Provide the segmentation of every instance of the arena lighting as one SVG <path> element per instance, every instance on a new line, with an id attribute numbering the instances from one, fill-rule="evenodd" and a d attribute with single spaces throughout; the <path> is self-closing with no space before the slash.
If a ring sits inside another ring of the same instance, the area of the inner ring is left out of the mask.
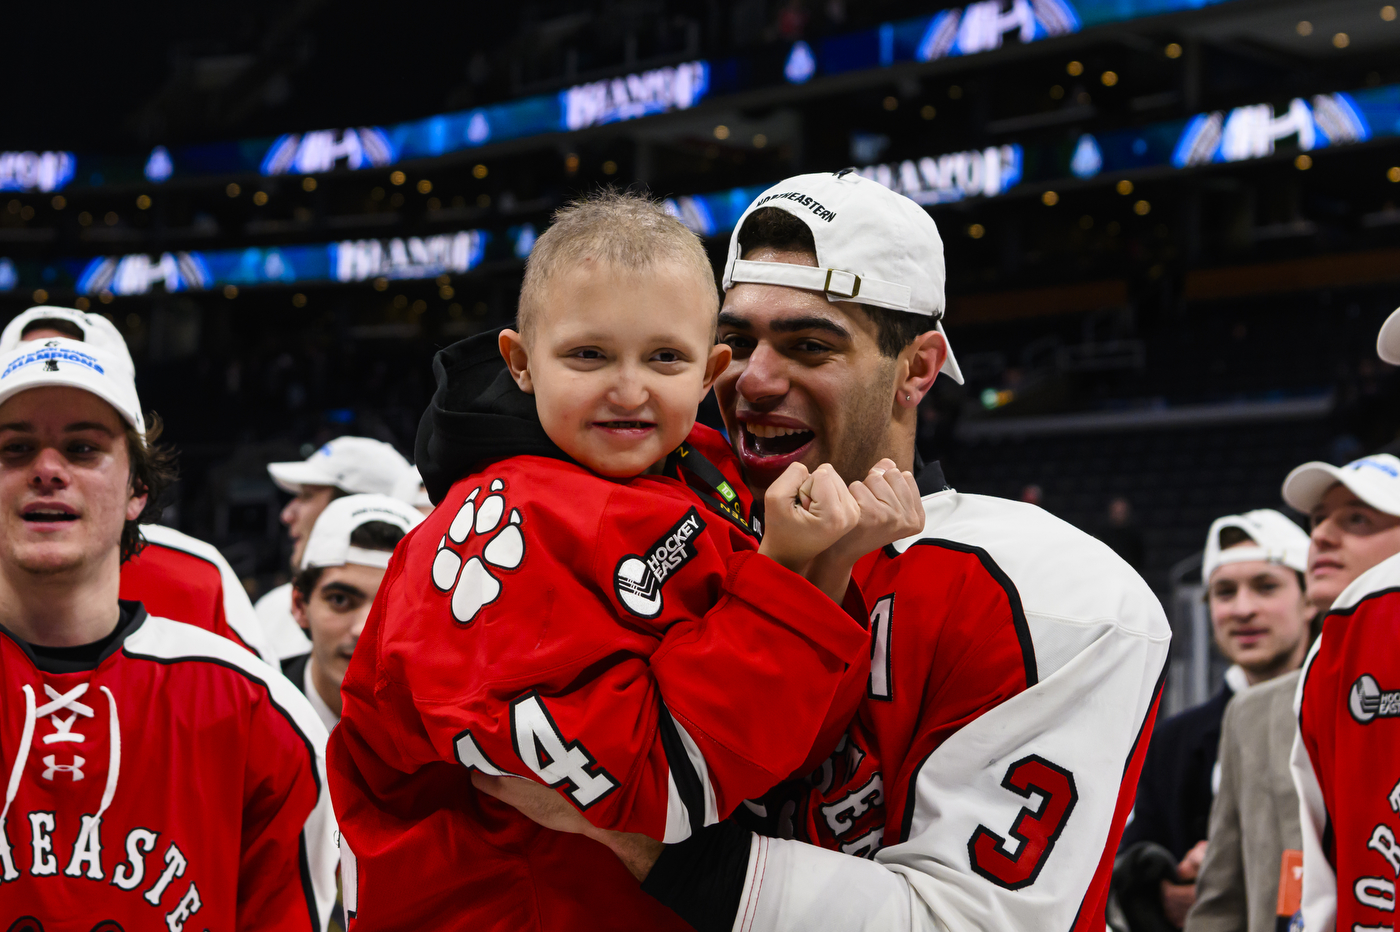
<path id="1" fill-rule="evenodd" d="M 491 235 L 485 231 L 473 230 L 431 236 L 360 240 L 314 245 L 167 253 L 156 256 L 137 254 L 66 263 L 70 267 L 78 266 L 75 289 L 82 294 L 110 293 L 123 296 L 147 294 L 158 285 L 171 292 L 235 288 L 245 286 L 310 282 L 356 282 L 374 279 L 428 279 L 470 271 L 482 262 Z M 10 291 L 20 283 L 10 259 L 0 259 L 0 270 L 11 269 Z"/>
<path id="2" fill-rule="evenodd" d="M 1084 179 L 1146 169 L 1193 168 L 1265 157 L 1290 140 L 1304 152 L 1377 138 L 1400 136 L 1400 88 L 1400 84 L 1291 100 L 1285 105 L 1259 104 L 1121 130 L 867 165 L 858 172 L 928 205 L 1003 195 L 1023 181 L 1051 186 L 1073 177 Z M 57 286 L 77 280 L 80 293 L 142 293 L 158 282 L 192 288 L 312 281 L 359 281 L 359 273 L 343 278 L 336 272 L 343 260 L 349 268 L 371 268 L 379 261 L 381 272 L 364 272 L 365 277 L 433 277 L 444 272 L 464 272 L 480 264 L 488 248 L 499 241 L 493 256 L 503 259 L 528 255 L 536 230 L 526 225 L 509 228 L 501 238 L 480 230 L 418 239 L 348 241 L 344 243 L 173 254 L 174 274 L 166 257 L 133 259 L 118 276 L 117 268 L 126 257 L 59 260 L 44 264 L 0 258 L 0 290 Z M 727 234 L 750 203 L 770 185 L 756 185 L 709 193 L 677 196 L 664 201 L 668 209 L 699 235 L 710 237 Z M 1115 187 L 1126 196 L 1135 190 L 1131 179 L 1119 176 Z M 181 273 L 180 256 L 204 262 Z M 95 283 L 100 275 L 121 283 L 107 288 Z M 1400 184 L 1400 165 L 1385 176 Z M 459 258 L 425 261 L 420 255 L 454 256 Z M 372 243 L 378 243 L 378 260 L 371 260 Z"/>
<path id="3" fill-rule="evenodd" d="M 572 131 L 603 124 L 633 119 L 658 113 L 691 108 L 707 94 L 709 83 L 709 64 L 704 61 L 693 61 L 677 65 L 574 86 L 561 93 L 560 100 L 564 114 L 564 128 Z"/>
<path id="4" fill-rule="evenodd" d="M 361 127 L 336 130 L 322 130 L 299 134 L 287 134 L 277 138 L 267 151 L 259 167 L 261 174 L 270 176 L 287 173 L 312 174 L 330 171 L 337 167 L 356 169 L 388 166 L 396 161 L 394 147 L 384 130 L 376 127 Z"/>
<path id="5" fill-rule="evenodd" d="M 31 152 L 6 151 L 0 153 L 0 190 L 52 192 L 64 188 L 75 176 L 76 158 L 73 153 L 60 151 Z"/>
<path id="6" fill-rule="evenodd" d="M 1138 18 L 1201 8 L 1237 0 L 979 0 L 952 9 L 789 47 L 781 79 L 760 63 L 769 51 L 714 60 L 698 60 L 578 85 L 566 90 L 385 126 L 317 130 L 278 137 L 206 144 L 154 151 L 148 156 L 82 155 L 78 175 L 86 186 L 197 177 L 247 172 L 316 174 L 336 168 L 369 169 L 410 159 L 432 158 L 497 142 L 567 131 L 692 107 L 703 99 L 752 89 L 775 82 L 803 83 L 818 74 L 828 75 L 993 51 L 1010 43 L 1030 42 Z M 67 170 L 52 170 L 43 176 L 58 179 L 49 187 L 11 181 L 0 166 L 0 188 L 53 191 L 74 179 L 72 153 L 5 153 L 11 155 L 66 157 Z"/>

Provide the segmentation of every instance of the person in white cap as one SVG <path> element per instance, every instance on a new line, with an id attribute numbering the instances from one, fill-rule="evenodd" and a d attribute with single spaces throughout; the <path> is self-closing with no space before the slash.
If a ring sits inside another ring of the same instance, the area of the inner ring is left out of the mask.
<path id="1" fill-rule="evenodd" d="M 698 929 L 790 930 L 1103 929 L 1109 869 L 1133 796 L 1166 665 L 1171 630 L 1159 602 L 1138 575 L 1103 544 L 1032 505 L 957 492 L 947 487 L 937 464 L 922 464 L 914 448 L 919 405 L 940 373 L 961 379 L 943 330 L 945 261 L 937 228 L 923 207 L 849 170 L 792 177 L 762 194 L 741 216 L 729 248 L 718 334 L 734 357 L 716 383 L 716 398 L 749 484 L 759 496 L 790 463 L 832 463 L 848 483 L 862 477 L 882 457 L 917 475 L 927 518 L 923 534 L 866 556 L 853 575 L 871 607 L 872 665 L 862 706 L 841 744 L 813 780 L 785 784 L 751 810 L 760 832 L 730 819 L 669 847 L 648 838 L 596 832 L 549 791 L 498 778 L 494 793 L 554 829 L 582 832 L 608 845 L 649 893 Z M 432 463 L 418 463 L 433 492 Z"/>
<path id="2" fill-rule="evenodd" d="M 127 368 L 134 372 L 134 365 L 124 339 L 113 323 L 101 314 L 58 306 L 42 305 L 27 309 L 10 321 L 0 333 L 0 353 L 8 353 L 19 347 L 22 342 L 45 338 L 61 338 L 79 340 L 103 350 L 124 363 Z"/>
<path id="3" fill-rule="evenodd" d="M 356 494 L 334 500 L 319 516 L 304 547 L 299 571 L 293 579 L 292 613 L 311 641 L 311 651 L 282 661 L 282 671 L 305 694 L 329 731 L 340 720 L 341 706 L 340 685 L 396 544 L 423 519 L 418 510 L 398 499 L 376 494 Z"/>
<path id="4" fill-rule="evenodd" d="M 389 443 L 364 437 L 344 436 L 325 443 L 304 461 L 268 463 L 268 472 L 278 487 L 294 496 L 281 512 L 280 519 L 287 528 L 292 545 L 291 571 L 294 575 L 299 569 L 305 542 L 321 512 L 337 497 L 358 493 L 393 494 L 412 467 L 406 459 Z M 304 653 L 311 645 L 292 613 L 292 584 L 288 582 L 265 593 L 255 605 L 256 614 L 271 653 L 281 660 Z"/>
<path id="5" fill-rule="evenodd" d="M 1303 586 L 1309 547 L 1308 535 L 1287 516 L 1267 508 L 1215 519 L 1207 535 L 1202 571 L 1216 646 L 1231 665 L 1218 692 L 1210 699 L 1162 721 L 1153 732 L 1131 819 L 1120 845 L 1127 858 L 1115 879 L 1120 901 L 1131 920 L 1139 909 L 1163 916 L 1177 928 L 1182 926 L 1196 896 L 1195 881 L 1206 853 L 1211 807 L 1221 777 L 1217 762 L 1226 705 L 1247 688 L 1301 667 L 1310 639 L 1311 608 Z M 1169 864 L 1162 855 L 1150 856 L 1141 847 L 1158 846 L 1171 855 Z M 1160 872 L 1175 866 L 1175 873 L 1163 879 Z"/>
<path id="6" fill-rule="evenodd" d="M 139 528 L 143 545 L 122 566 L 121 598 L 143 602 L 149 610 L 161 616 L 177 617 L 225 636 L 265 658 L 270 659 L 250 598 L 225 558 L 214 546 L 163 524 L 148 523 Z M 101 315 L 65 307 L 37 306 L 19 314 L 0 333 L 0 352 L 9 352 L 28 342 L 53 338 L 76 339 L 102 350 L 135 372 L 126 344 L 112 323 Z M 152 424 L 147 437 L 153 441 L 161 431 L 157 422 Z"/>
<path id="7" fill-rule="evenodd" d="M 28 342 L 0 357 L 0 774 L 0 928 L 63 928 L 81 917 L 83 928 L 248 928 L 258 916 L 264 927 L 323 929 L 335 894 L 333 819 L 323 774 L 325 730 L 306 700 L 278 672 L 232 641 L 189 624 L 150 615 L 140 603 L 119 599 L 120 565 L 140 545 L 139 522 L 157 517 L 166 475 L 152 466 L 155 459 L 130 368 L 118 357 L 85 342 L 57 338 Z"/>
<path id="8" fill-rule="evenodd" d="M 432 502 L 427 492 L 421 475 L 416 467 L 411 467 L 409 472 L 402 478 L 392 494 L 393 497 L 411 505 L 424 515 L 430 514 L 434 507 Z"/>
<path id="9" fill-rule="evenodd" d="M 1303 844 L 1302 919 L 1307 932 L 1391 928 L 1394 924 L 1396 879 L 1400 874 L 1400 459 L 1381 453 L 1337 469 L 1320 463 L 1307 464 L 1290 474 L 1284 488 L 1286 501 L 1312 516 L 1314 553 L 1308 579 L 1343 587 L 1327 610 L 1322 631 L 1305 664 L 1295 704 L 1300 730 L 1292 752 L 1292 773 L 1300 799 Z M 1378 337 L 1378 354 L 1387 363 L 1400 365 L 1400 310 L 1386 320 Z"/>

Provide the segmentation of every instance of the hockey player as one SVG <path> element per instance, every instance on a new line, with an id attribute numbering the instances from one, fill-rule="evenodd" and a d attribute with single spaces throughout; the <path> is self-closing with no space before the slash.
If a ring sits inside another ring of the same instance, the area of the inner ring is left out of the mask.
<path id="1" fill-rule="evenodd" d="M 250 599 L 225 558 L 213 546 L 174 529 L 150 523 L 140 528 L 141 548 L 122 564 L 121 598 L 142 602 L 150 612 L 163 617 L 176 617 L 229 638 L 265 658 L 270 658 Z M 8 353 L 26 342 L 48 338 L 77 339 L 108 352 L 134 373 L 134 366 L 123 337 L 104 316 L 70 308 L 38 305 L 15 317 L 0 334 L 0 353 Z M 152 443 L 159 434 L 159 424 L 154 420 L 146 433 Z"/>
<path id="2" fill-rule="evenodd" d="M 384 495 L 362 494 L 335 499 L 319 516 L 303 549 L 299 571 L 293 579 L 292 613 L 311 641 L 311 651 L 282 661 L 282 672 L 303 691 L 329 732 L 339 721 L 342 707 L 340 686 L 395 546 L 423 517 L 413 506 Z"/>
<path id="3" fill-rule="evenodd" d="M 330 502 L 339 497 L 357 493 L 393 495 L 412 467 L 390 444 L 369 438 L 345 436 L 327 442 L 304 461 L 268 463 L 268 472 L 278 487 L 294 496 L 279 515 L 287 529 L 292 545 L 290 564 L 293 575 L 299 570 L 303 546 L 319 515 Z M 257 601 L 255 610 L 270 652 L 281 660 L 309 651 L 310 643 L 291 612 L 292 586 L 290 581 L 269 591 Z"/>
<path id="4" fill-rule="evenodd" d="M 1303 844 L 1302 918 L 1307 932 L 1357 932 L 1393 928 L 1396 903 L 1396 883 L 1400 873 L 1400 458 L 1380 453 L 1338 468 L 1322 463 L 1308 463 L 1289 474 L 1283 493 L 1290 505 L 1311 514 L 1314 526 L 1312 563 L 1319 563 L 1319 580 L 1343 586 L 1324 621 L 1322 633 L 1305 663 L 1296 702 L 1300 729 L 1290 762 L 1300 801 Z M 1383 361 L 1400 365 L 1400 313 L 1392 313 L 1379 332 L 1378 351 Z"/>
<path id="5" fill-rule="evenodd" d="M 164 478 L 152 465 L 131 370 L 109 353 L 77 340 L 44 339 L 0 356 L 0 698 L 0 762 L 6 794 L 0 812 L 0 927 L 50 931 L 119 928 L 278 930 L 322 929 L 334 894 L 333 821 L 323 779 L 323 728 L 304 698 L 274 670 L 231 641 L 189 625 L 149 615 L 140 603 L 118 600 L 120 563 L 134 549 L 139 520 L 157 518 Z"/>
<path id="6" fill-rule="evenodd" d="M 1246 688 L 1300 668 L 1310 642 L 1310 622 L 1314 615 L 1303 586 L 1309 551 L 1309 536 L 1290 518 L 1269 508 L 1216 518 L 1208 532 L 1202 569 L 1215 644 L 1231 664 L 1216 695 L 1159 723 L 1153 732 L 1130 822 L 1123 835 L 1118 873 L 1119 900 L 1131 923 L 1139 911 L 1166 918 L 1180 929 L 1195 899 L 1195 881 L 1206 853 L 1207 830 L 1220 774 L 1217 760 L 1226 705 Z M 1176 868 L 1173 877 L 1163 848 Z"/>
<path id="7" fill-rule="evenodd" d="M 903 468 L 917 467 L 927 521 L 923 534 L 867 555 L 854 574 L 872 608 L 872 665 L 863 704 L 840 749 L 804 784 L 755 804 L 771 834 L 798 834 L 816 844 L 759 835 L 729 820 L 675 845 L 596 829 L 523 781 L 478 779 L 480 784 L 557 829 L 583 831 L 609 845 L 647 889 L 701 930 L 998 930 L 1002 932 L 1102 929 L 1108 872 L 1132 799 L 1165 668 L 1170 631 L 1161 607 L 1141 579 L 1107 547 L 1034 506 L 949 490 L 936 464 L 918 464 L 914 441 L 918 406 L 940 371 L 960 379 L 940 323 L 944 308 L 942 247 L 935 225 L 919 205 L 849 171 L 793 177 L 762 194 L 740 220 L 728 252 L 719 335 L 735 359 L 715 384 L 720 407 L 750 483 L 759 492 L 790 464 L 830 461 L 849 479 L 886 456 Z"/>
<path id="8" fill-rule="evenodd" d="M 871 546 L 922 525 L 913 476 L 881 468 L 849 491 L 830 467 L 788 469 L 769 490 L 761 545 L 734 460 L 716 431 L 694 426 L 697 407 L 731 353 L 714 342 L 716 295 L 701 242 L 659 205 L 634 196 L 603 194 L 562 210 L 531 253 L 520 301 L 520 330 L 473 338 L 438 355 L 439 390 L 419 438 L 419 462 L 439 508 L 397 550 L 343 686 L 344 716 L 330 743 L 331 777 L 341 829 L 347 910 L 358 928 L 556 929 L 678 926 L 675 917 L 641 899 L 618 911 L 606 894 L 628 882 L 620 866 L 580 839 L 543 831 L 470 786 L 467 774 L 512 774 L 559 790 L 589 821 L 676 842 L 727 815 L 743 800 L 816 763 L 835 744 L 863 689 L 868 645 L 864 604 L 848 583 L 851 564 Z"/>

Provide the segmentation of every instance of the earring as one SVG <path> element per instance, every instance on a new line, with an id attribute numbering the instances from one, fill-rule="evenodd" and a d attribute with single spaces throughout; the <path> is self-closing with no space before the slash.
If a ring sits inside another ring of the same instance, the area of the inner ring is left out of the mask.
<path id="1" fill-rule="evenodd" d="M 910 394 L 906 394 L 906 400 L 911 400 L 911 396 Z"/>

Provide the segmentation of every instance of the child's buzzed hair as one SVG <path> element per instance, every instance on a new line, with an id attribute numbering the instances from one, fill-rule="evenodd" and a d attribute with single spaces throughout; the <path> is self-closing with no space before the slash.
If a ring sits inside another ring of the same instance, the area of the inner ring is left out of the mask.
<path id="1" fill-rule="evenodd" d="M 662 203 L 646 196 L 606 189 L 568 203 L 553 214 L 551 226 L 538 238 L 528 258 L 518 306 L 517 329 L 528 344 L 534 322 L 551 278 L 589 258 L 627 270 L 648 270 L 662 263 L 676 262 L 691 269 L 713 289 L 715 278 L 707 253 L 699 237 L 683 225 Z M 715 310 L 717 315 L 720 296 L 715 288 Z"/>

